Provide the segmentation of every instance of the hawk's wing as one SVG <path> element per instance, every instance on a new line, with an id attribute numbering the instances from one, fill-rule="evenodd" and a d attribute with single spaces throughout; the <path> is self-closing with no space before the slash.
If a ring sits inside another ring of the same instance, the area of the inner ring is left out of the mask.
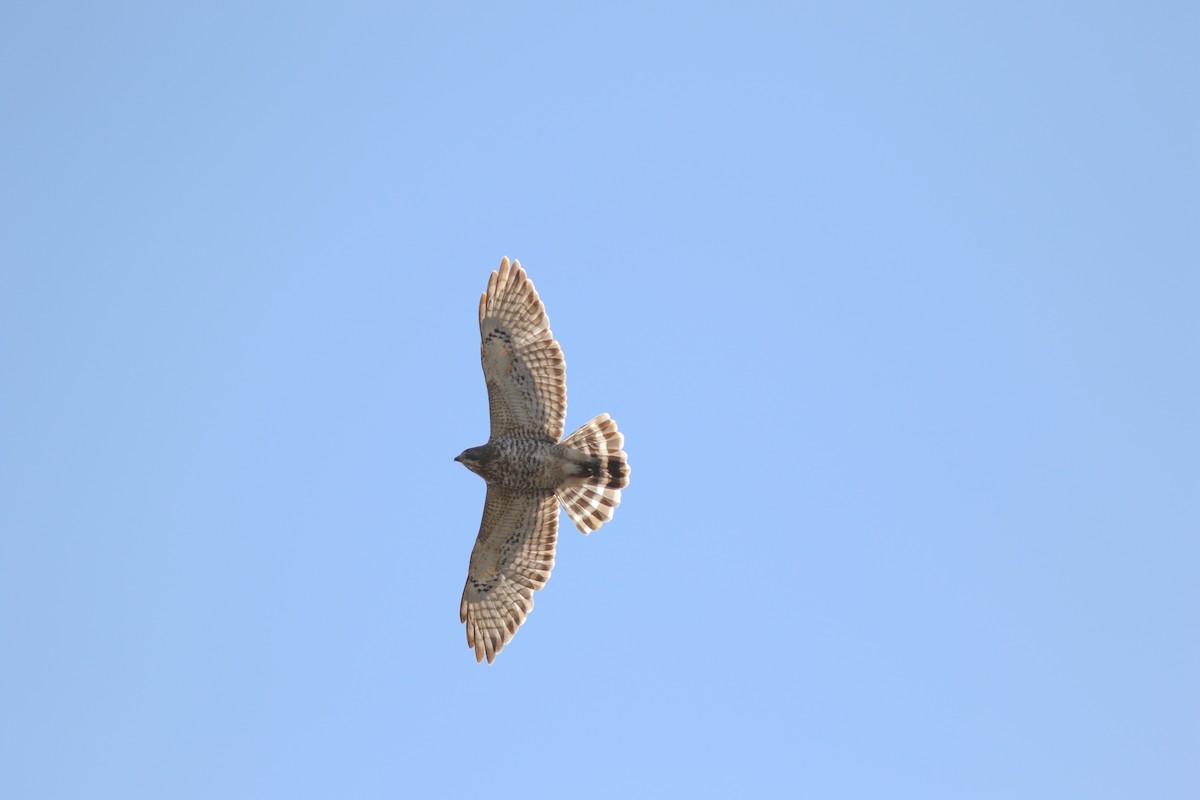
<path id="1" fill-rule="evenodd" d="M 517 261 L 511 263 L 504 257 L 498 270 L 491 273 L 487 292 L 482 295 L 479 308 L 482 365 L 488 390 L 492 439 L 522 434 L 548 439 L 557 443 L 562 437 L 566 407 L 565 364 L 560 347 L 553 337 L 543 305 L 533 285 Z"/>
<path id="2" fill-rule="evenodd" d="M 545 585 L 553 568 L 558 522 L 558 502 L 555 495 L 513 491 L 489 485 L 480 530 L 471 555 L 468 575 L 460 607 L 460 620 L 465 622 L 468 645 L 474 648 L 477 661 L 487 658 L 489 664 L 512 637 L 533 606 L 533 592 Z"/>

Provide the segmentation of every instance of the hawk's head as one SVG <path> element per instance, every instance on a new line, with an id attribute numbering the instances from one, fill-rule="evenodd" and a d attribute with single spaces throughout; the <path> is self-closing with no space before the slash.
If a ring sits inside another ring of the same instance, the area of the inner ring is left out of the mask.
<path id="1" fill-rule="evenodd" d="M 461 463 L 474 473 L 483 475 L 483 471 L 494 456 L 494 448 L 490 445 L 485 445 L 481 446 L 469 448 L 458 455 L 454 460 Z"/>

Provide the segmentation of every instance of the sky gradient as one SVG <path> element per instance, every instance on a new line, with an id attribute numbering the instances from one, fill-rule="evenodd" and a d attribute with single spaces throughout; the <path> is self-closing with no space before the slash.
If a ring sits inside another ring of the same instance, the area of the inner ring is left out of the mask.
<path id="1" fill-rule="evenodd" d="M 1187 3 L 615 4 L 585 10 L 561 4 L 117 4 L 8 4 L 0 15 L 0 797 L 13 798 L 643 797 L 986 798 L 1194 798 L 1200 795 L 1200 422 L 1200 12 Z M 451 458 L 489 435 L 475 319 L 478 296 L 503 254 L 521 260 L 540 292 L 568 362 L 568 431 L 606 410 L 624 431 L 633 477 L 613 522 L 584 538 L 563 518 L 556 570 L 521 631 L 492 666 L 476 664 L 456 615 L 485 485 Z"/>

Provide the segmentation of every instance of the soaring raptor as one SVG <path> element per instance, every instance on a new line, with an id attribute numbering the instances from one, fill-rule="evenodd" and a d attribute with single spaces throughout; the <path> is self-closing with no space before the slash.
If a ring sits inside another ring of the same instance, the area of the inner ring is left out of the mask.
<path id="1" fill-rule="evenodd" d="M 562 441 L 566 406 L 565 367 L 562 352 L 550 329 L 543 303 L 519 262 L 505 258 L 492 274 L 479 305 L 482 365 L 488 391 L 491 429 L 488 443 L 465 450 L 455 459 L 486 480 L 487 489 L 482 521 L 472 553 L 460 609 L 460 620 L 465 623 L 468 646 L 474 648 L 477 661 L 492 660 L 513 637 L 533 606 L 533 593 L 547 582 L 554 564 L 560 501 L 579 530 L 587 535 L 611 519 L 630 476 L 622 435 L 608 414 L 598 415 Z"/>

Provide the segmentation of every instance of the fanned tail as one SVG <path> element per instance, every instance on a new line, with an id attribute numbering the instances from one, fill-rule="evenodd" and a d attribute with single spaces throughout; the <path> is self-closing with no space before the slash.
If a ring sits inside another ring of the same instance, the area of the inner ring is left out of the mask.
<path id="1" fill-rule="evenodd" d="M 585 534 L 597 529 L 611 518 L 620 501 L 621 490 L 628 485 L 630 471 L 626 454 L 623 450 L 623 435 L 619 432 L 616 422 L 605 413 L 592 419 L 566 438 L 563 443 L 591 457 L 589 466 L 591 474 L 582 485 L 565 487 L 557 491 L 557 497 L 578 529 Z"/>

